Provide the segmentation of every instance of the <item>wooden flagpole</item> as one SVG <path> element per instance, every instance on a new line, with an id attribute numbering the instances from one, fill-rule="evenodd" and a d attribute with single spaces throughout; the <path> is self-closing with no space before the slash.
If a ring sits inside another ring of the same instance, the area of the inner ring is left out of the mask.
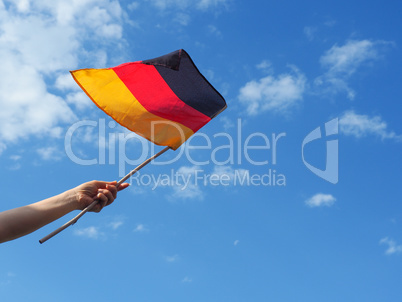
<path id="1" fill-rule="evenodd" d="M 93 202 L 72 219 L 57 229 L 41 239 L 39 241 L 41 244 L 45 242 L 49 239 L 56 235 L 71 225 L 75 224 L 78 220 L 80 218 L 87 212 L 91 210 L 98 202 L 98 200 L 94 200 Z M 155 159 L 171 148 L 168 145 L 167 147 L 157 153 L 151 157 L 146 160 L 138 166 L 117 182 L 117 187 L 121 184 L 123 183 L 134 174 L 153 160 Z"/>

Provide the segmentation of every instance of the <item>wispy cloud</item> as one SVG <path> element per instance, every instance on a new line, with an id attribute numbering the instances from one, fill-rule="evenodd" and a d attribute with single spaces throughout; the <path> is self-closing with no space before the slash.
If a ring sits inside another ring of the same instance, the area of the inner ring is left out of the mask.
<path id="1" fill-rule="evenodd" d="M 79 228 L 74 230 L 74 234 L 77 236 L 93 239 L 100 239 L 104 240 L 110 236 L 111 235 L 116 234 L 116 232 L 124 223 L 125 218 L 120 216 L 115 216 L 117 217 L 110 218 L 110 217 L 99 226 L 91 226 L 83 228 Z"/>
<path id="2" fill-rule="evenodd" d="M 220 123 L 222 124 L 224 129 L 227 131 L 230 129 L 234 128 L 235 126 L 235 121 L 226 116 L 222 116 L 220 119 Z"/>
<path id="3" fill-rule="evenodd" d="M 234 242 L 234 246 L 236 246 L 241 242 L 239 240 L 235 240 Z"/>
<path id="4" fill-rule="evenodd" d="M 192 18 L 195 13 L 208 13 L 212 12 L 215 13 L 221 8 L 227 8 L 229 0 L 199 0 L 195 1 L 191 0 L 148 0 L 152 7 L 152 13 L 155 14 L 155 9 L 165 16 L 169 13 L 171 15 L 170 19 L 174 20 L 178 25 L 186 26 L 190 23 Z M 134 4 L 127 5 L 129 10 L 138 10 L 139 6 L 138 2 L 134 2 Z M 219 32 L 212 32 L 219 36 Z M 146 7 L 143 4 L 141 7 L 142 8 Z M 159 23 L 158 26 L 162 26 Z"/>
<path id="5" fill-rule="evenodd" d="M 1 155 L 3 151 L 7 149 L 7 145 L 4 143 L 0 142 L 0 155 Z"/>
<path id="6" fill-rule="evenodd" d="M 395 133 L 395 132 L 388 130 L 388 126 L 386 122 L 382 120 L 381 116 L 375 116 L 371 117 L 367 115 L 356 114 L 353 110 L 351 110 L 343 113 L 343 114 L 339 119 L 339 124 L 341 133 L 359 138 L 364 137 L 369 135 L 373 135 L 381 138 L 382 139 L 391 139 L 395 140 L 400 141 L 402 140 L 402 136 Z"/>
<path id="7" fill-rule="evenodd" d="M 136 232 L 140 233 L 144 232 L 148 232 L 150 230 L 143 224 L 137 224 L 137 225 L 133 231 Z"/>
<path id="8" fill-rule="evenodd" d="M 228 4 L 228 0 L 199 0 L 195 1 L 191 0 L 150 0 L 151 3 L 157 8 L 161 10 L 164 10 L 172 8 L 179 9 L 184 9 L 195 8 L 199 10 L 207 10 L 215 8 L 220 6 L 224 6 Z"/>
<path id="9" fill-rule="evenodd" d="M 375 42 L 368 40 L 350 40 L 341 46 L 335 45 L 330 48 L 320 59 L 321 66 L 328 68 L 328 71 L 333 74 L 339 74 L 350 75 L 356 72 L 356 71 L 361 64 L 368 61 L 377 59 L 379 55 L 377 47 L 378 44 L 382 44 L 384 42 Z"/>
<path id="10" fill-rule="evenodd" d="M 398 254 L 402 253 L 402 245 L 398 245 L 394 240 L 387 237 L 383 238 L 382 238 L 379 243 L 382 245 L 387 245 L 388 247 L 386 251 L 385 252 L 386 255 Z"/>
<path id="11" fill-rule="evenodd" d="M 76 109 L 81 111 L 86 109 L 92 105 L 91 101 L 90 100 L 85 93 L 81 91 L 76 91 L 78 92 L 72 92 L 67 94 L 66 98 L 66 102 L 70 105 L 73 105 Z"/>
<path id="12" fill-rule="evenodd" d="M 212 172 L 212 175 L 216 175 L 217 178 L 221 178 L 224 174 L 225 175 L 232 180 L 234 179 L 235 172 L 233 168 L 230 166 L 214 166 L 214 168 Z"/>
<path id="13" fill-rule="evenodd" d="M 181 282 L 184 283 L 191 283 L 192 281 L 193 280 L 189 277 L 187 276 L 183 278 Z"/>
<path id="14" fill-rule="evenodd" d="M 270 74 L 273 73 L 272 63 L 271 62 L 267 60 L 265 60 L 261 61 L 258 65 L 257 63 L 256 68 Z"/>
<path id="15" fill-rule="evenodd" d="M 237 177 L 241 179 L 245 176 L 245 175 L 249 173 L 249 170 L 243 169 L 239 169 L 235 170 L 232 166 L 214 166 L 214 168 L 211 174 L 211 177 L 221 180 L 219 185 L 230 185 L 234 184 L 236 176 Z"/>
<path id="16" fill-rule="evenodd" d="M 221 37 L 222 35 L 222 33 L 216 26 L 212 25 L 208 25 L 208 29 L 210 33 L 218 37 Z"/>
<path id="17" fill-rule="evenodd" d="M 56 80 L 54 84 L 54 87 L 61 91 L 81 91 L 80 87 L 78 86 L 69 72 L 65 72 L 57 76 Z"/>
<path id="18" fill-rule="evenodd" d="M 303 32 L 309 41 L 312 41 L 314 38 L 317 31 L 317 28 L 315 27 L 309 26 L 305 26 L 303 30 Z"/>
<path id="19" fill-rule="evenodd" d="M 37 149 L 37 152 L 42 159 L 45 160 L 52 160 L 57 161 L 55 160 L 60 160 L 62 156 L 62 152 L 56 147 L 52 146 L 47 146 L 49 147 L 45 147 Z"/>
<path id="20" fill-rule="evenodd" d="M 20 155 L 14 155 L 10 156 L 10 158 L 13 162 L 9 167 L 10 170 L 18 170 L 22 167 L 21 162 L 21 160 L 22 156 Z M 0 153 L 1 155 L 1 151 Z"/>
<path id="21" fill-rule="evenodd" d="M 212 9 L 217 7 L 219 6 L 223 6 L 227 5 L 229 1 L 227 0 L 201 0 L 199 1 L 198 2 L 197 7 L 202 10 Z"/>
<path id="22" fill-rule="evenodd" d="M 382 56 L 384 46 L 392 44 L 393 43 L 382 41 L 358 40 L 351 40 L 340 46 L 336 45 L 332 46 L 320 59 L 321 66 L 327 70 L 323 75 L 315 79 L 315 85 L 322 93 L 331 94 L 336 94 L 340 92 L 346 92 L 348 98 L 352 100 L 355 96 L 355 91 L 349 87 L 348 80 L 362 65 L 370 63 L 378 59 Z"/>
<path id="23" fill-rule="evenodd" d="M 288 73 L 284 73 L 277 76 L 269 75 L 258 80 L 253 80 L 245 84 L 240 90 L 238 97 L 239 101 L 245 106 L 248 114 L 251 115 L 256 115 L 267 111 L 271 111 L 281 113 L 286 113 L 303 99 L 303 93 L 305 92 L 306 78 L 296 67 L 291 67 L 291 71 Z"/>
<path id="24" fill-rule="evenodd" d="M 305 201 L 305 204 L 310 207 L 318 207 L 325 206 L 329 207 L 333 205 L 335 203 L 336 199 L 335 197 L 330 194 L 326 194 L 318 193 L 313 196 Z"/>
<path id="25" fill-rule="evenodd" d="M 127 8 L 132 11 L 135 10 L 136 10 L 140 7 L 140 3 L 137 1 L 133 1 L 135 2 L 130 2 L 132 3 L 128 4 Z"/>
<path id="26" fill-rule="evenodd" d="M 99 228 L 94 226 L 90 226 L 90 227 L 78 229 L 77 228 L 74 232 L 75 235 L 88 238 L 94 239 L 98 239 L 104 236 L 105 234 L 99 230 Z"/>
<path id="27" fill-rule="evenodd" d="M 124 223 L 125 222 L 121 219 L 122 220 L 116 220 L 112 222 L 111 221 L 108 225 L 111 229 L 116 230 L 121 227 Z"/>
<path id="28" fill-rule="evenodd" d="M 16 161 L 20 160 L 22 158 L 21 155 L 11 155 L 10 158 L 11 160 Z"/>
<path id="29" fill-rule="evenodd" d="M 177 255 L 170 256 L 166 256 L 165 259 L 166 261 L 171 263 L 174 262 L 178 261 L 179 260 L 179 256 L 176 254 Z"/>
<path id="30" fill-rule="evenodd" d="M 177 199 L 190 200 L 188 199 L 202 200 L 204 197 L 204 192 L 195 180 L 195 176 L 200 169 L 200 166 L 183 166 L 178 169 L 177 173 L 180 177 L 178 181 L 174 183 L 172 187 L 174 192 L 173 192 L 171 200 Z"/>
<path id="31" fill-rule="evenodd" d="M 236 181 L 249 177 L 249 171 L 244 169 L 234 169 L 230 166 L 215 166 L 211 172 L 205 170 L 199 166 L 183 166 L 176 173 L 176 177 L 173 179 L 171 187 L 174 192 L 169 197 L 170 200 L 182 199 L 183 200 L 202 200 L 205 196 L 205 188 L 210 187 L 233 187 L 236 183 Z"/>
<path id="32" fill-rule="evenodd" d="M 189 24 L 191 19 L 190 15 L 185 13 L 179 12 L 178 14 L 177 12 L 175 19 L 174 17 L 174 21 L 180 24 L 180 25 L 187 26 Z"/>
<path id="33" fill-rule="evenodd" d="M 8 286 L 12 283 L 13 279 L 17 277 L 17 274 L 11 271 L 9 271 L 9 272 L 1 274 L 0 277 L 0 287 L 7 286 Z"/>

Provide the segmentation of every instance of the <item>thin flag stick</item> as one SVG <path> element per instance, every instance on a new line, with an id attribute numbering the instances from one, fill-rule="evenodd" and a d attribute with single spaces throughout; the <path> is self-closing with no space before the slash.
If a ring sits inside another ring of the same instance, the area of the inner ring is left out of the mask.
<path id="1" fill-rule="evenodd" d="M 78 220 L 80 218 L 87 212 L 91 210 L 98 202 L 98 200 L 94 200 L 91 204 L 84 209 L 76 216 L 72 219 L 57 229 L 41 239 L 39 241 L 41 244 L 45 242 L 49 239 L 56 235 L 71 225 L 75 224 Z M 117 182 L 117 187 L 123 183 L 134 174 L 153 160 L 164 153 L 171 148 L 168 145 L 167 147 L 157 153 L 151 157 L 146 160 L 138 166 Z"/>

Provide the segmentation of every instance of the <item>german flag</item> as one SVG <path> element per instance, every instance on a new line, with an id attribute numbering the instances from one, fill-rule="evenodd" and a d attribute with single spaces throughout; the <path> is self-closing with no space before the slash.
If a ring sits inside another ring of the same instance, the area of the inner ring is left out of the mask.
<path id="1" fill-rule="evenodd" d="M 219 92 L 213 87 L 199 71 L 186 51 L 182 49 L 154 59 L 126 63 L 113 68 L 95 69 L 83 69 L 70 71 L 75 80 L 96 105 L 120 124 L 125 127 L 158 145 L 168 146 L 175 150 L 197 131 L 226 108 L 226 102 Z"/>

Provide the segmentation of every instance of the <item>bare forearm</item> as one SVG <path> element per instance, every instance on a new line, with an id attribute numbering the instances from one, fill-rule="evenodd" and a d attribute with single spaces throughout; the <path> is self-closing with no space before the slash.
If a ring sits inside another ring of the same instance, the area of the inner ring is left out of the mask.
<path id="1" fill-rule="evenodd" d="M 82 210 L 93 202 L 95 198 L 99 201 L 91 211 L 98 212 L 104 207 L 111 204 L 116 197 L 117 192 L 126 188 L 130 185 L 126 183 L 116 186 L 117 182 L 94 181 L 90 181 L 56 196 L 43 200 L 39 202 L 0 213 L 0 243 L 18 238 L 28 234 L 61 217 L 74 210 Z"/>
<path id="2" fill-rule="evenodd" d="M 3 242 L 15 239 L 28 234 L 59 218 L 76 209 L 77 209 L 77 203 L 75 196 L 71 190 L 33 204 L 10 210 L 0 213 L 0 243 Z"/>

